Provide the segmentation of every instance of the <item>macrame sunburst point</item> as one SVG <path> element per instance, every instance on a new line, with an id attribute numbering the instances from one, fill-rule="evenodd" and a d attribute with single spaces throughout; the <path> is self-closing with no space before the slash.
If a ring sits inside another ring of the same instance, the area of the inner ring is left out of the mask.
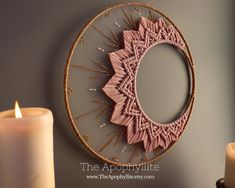
<path id="1" fill-rule="evenodd" d="M 185 48 L 185 43 L 179 32 L 175 29 L 173 25 L 166 23 L 162 18 L 158 18 L 155 23 L 144 17 L 141 17 L 140 20 L 138 30 L 123 30 L 124 49 L 109 53 L 109 58 L 115 73 L 112 77 L 106 84 L 103 89 L 107 96 L 112 99 L 115 103 L 114 111 L 111 117 L 111 122 L 120 125 L 127 126 L 127 142 L 130 144 L 142 141 L 146 151 L 150 152 L 159 147 L 166 149 L 173 143 L 178 140 L 179 137 L 183 131 L 187 122 L 189 113 L 189 109 L 192 104 L 193 98 L 191 98 L 187 107 L 184 112 L 180 115 L 178 119 L 173 122 L 166 124 L 164 124 L 152 121 L 144 112 L 138 100 L 136 89 L 136 77 L 139 65 L 144 54 L 153 46 L 164 43 L 170 44 L 181 50 L 185 55 L 188 61 L 191 63 L 186 49 Z"/>

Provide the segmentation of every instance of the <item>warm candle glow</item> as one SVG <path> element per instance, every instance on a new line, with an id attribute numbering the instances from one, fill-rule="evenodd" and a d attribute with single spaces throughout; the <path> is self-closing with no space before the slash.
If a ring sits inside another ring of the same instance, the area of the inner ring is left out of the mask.
<path id="1" fill-rule="evenodd" d="M 18 118 L 22 118 L 22 114 L 19 106 L 18 101 L 15 101 L 15 117 Z"/>
<path id="2" fill-rule="evenodd" d="M 235 143 L 232 143 L 231 146 L 232 149 L 235 150 Z"/>
<path id="3" fill-rule="evenodd" d="M 226 155 L 225 170 L 224 187 L 229 188 L 235 188 L 235 177 L 234 179 L 235 175 L 235 142 L 231 143 L 229 143 L 226 148 Z"/>
<path id="4" fill-rule="evenodd" d="M 55 188 L 53 148 L 53 116 L 51 111 L 47 109 L 34 107 L 30 108 L 20 108 L 16 100 L 15 105 L 15 109 L 0 112 L 0 188 Z"/>

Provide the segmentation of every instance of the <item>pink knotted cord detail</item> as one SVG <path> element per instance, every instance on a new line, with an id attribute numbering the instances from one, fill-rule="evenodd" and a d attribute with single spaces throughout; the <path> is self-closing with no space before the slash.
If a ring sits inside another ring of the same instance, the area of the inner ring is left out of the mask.
<path id="1" fill-rule="evenodd" d="M 114 109 L 111 119 L 111 122 L 117 124 L 127 126 L 127 140 L 129 144 L 135 143 L 143 141 L 145 150 L 149 152 L 160 146 L 165 149 L 169 147 L 171 143 L 177 141 L 183 131 L 188 119 L 186 111 L 175 121 L 167 124 L 163 124 L 152 121 L 144 112 L 137 98 L 136 85 L 136 78 L 138 67 L 143 56 L 153 46 L 164 43 L 170 44 L 182 50 L 186 55 L 185 48 L 185 44 L 179 33 L 175 30 L 174 26 L 166 24 L 162 18 L 159 18 L 155 23 L 143 17 L 141 17 L 138 31 L 133 30 L 123 31 L 124 45 L 124 49 L 109 53 L 110 60 L 115 73 L 111 79 L 106 84 L 103 88 L 103 91 L 116 103 Z"/>

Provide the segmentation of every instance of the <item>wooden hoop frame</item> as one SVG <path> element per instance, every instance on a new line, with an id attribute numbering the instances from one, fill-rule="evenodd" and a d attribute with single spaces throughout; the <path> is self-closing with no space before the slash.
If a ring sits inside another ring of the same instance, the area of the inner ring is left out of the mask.
<path id="1" fill-rule="evenodd" d="M 70 123 L 71 124 L 74 131 L 85 147 L 93 154 L 101 160 L 105 162 L 109 163 L 113 165 L 124 166 L 138 166 L 146 164 L 151 163 L 157 160 L 162 156 L 168 152 L 176 142 L 172 143 L 170 147 L 162 154 L 153 159 L 149 160 L 148 161 L 135 164 L 131 164 L 121 163 L 110 160 L 106 158 L 101 155 L 88 145 L 84 138 L 82 136 L 75 124 L 70 108 L 69 100 L 68 95 L 68 77 L 71 60 L 72 57 L 75 49 L 78 43 L 86 29 L 99 17 L 107 13 L 113 9 L 119 8 L 123 6 L 137 6 L 147 8 L 155 12 L 160 15 L 165 19 L 172 25 L 173 25 L 182 38 L 184 43 L 185 43 L 185 47 L 188 53 L 190 63 L 188 63 L 189 67 L 191 71 L 191 93 L 189 97 L 189 101 L 186 106 L 188 109 L 188 118 L 186 124 L 186 128 L 189 118 L 190 118 L 193 106 L 195 97 L 195 86 L 196 82 L 195 73 L 195 68 L 190 50 L 182 34 L 172 21 L 164 14 L 158 10 L 151 6 L 147 5 L 143 3 L 121 3 L 123 4 L 118 4 L 110 7 L 101 12 L 90 20 L 87 23 L 78 34 L 70 50 L 67 60 L 64 73 L 64 96 L 65 104 L 69 119 Z"/>

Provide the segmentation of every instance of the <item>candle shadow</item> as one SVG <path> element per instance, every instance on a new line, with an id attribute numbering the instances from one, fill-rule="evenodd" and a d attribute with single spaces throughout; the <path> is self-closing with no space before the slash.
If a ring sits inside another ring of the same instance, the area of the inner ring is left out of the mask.
<path id="1" fill-rule="evenodd" d="M 230 57 L 229 61 L 230 60 L 231 61 L 229 65 L 231 65 L 231 67 L 229 67 L 228 75 L 232 75 L 227 83 L 231 86 L 229 91 L 226 91 L 233 95 L 234 97 L 231 97 L 230 100 L 232 99 L 231 103 L 232 107 L 231 110 L 232 110 L 230 114 L 233 119 L 232 123 L 233 121 L 232 127 L 230 126 L 232 140 L 228 141 L 231 142 L 235 142 L 235 133 L 234 135 L 235 129 L 235 123 L 234 125 L 235 119 L 235 115 L 234 117 L 235 112 L 235 83 L 235 74 L 233 73 L 235 69 L 235 55 L 234 51 L 235 47 L 235 38 L 233 33 L 235 33 L 235 26 L 230 24 L 230 28 L 228 28 L 228 32 L 232 38 L 230 39 L 234 41 L 228 44 L 228 50 Z M 229 21 L 230 23 L 234 23 L 235 21 L 235 12 L 234 12 L 232 7 L 234 7 L 235 6 L 235 2 L 231 2 L 231 4 L 229 12 Z"/>
<path id="2" fill-rule="evenodd" d="M 233 45 L 231 51 L 232 51 L 231 55 L 232 53 L 232 57 L 233 67 L 231 67 L 231 70 L 235 70 L 235 54 L 234 52 L 235 48 L 235 38 L 233 35 L 233 40 L 234 42 L 232 43 Z M 233 100 L 233 114 L 234 114 L 235 114 L 235 89 L 234 87 L 233 90 L 233 97 L 234 95 Z M 230 17 L 231 17 L 232 21 L 231 23 L 233 23 L 235 22 L 235 12 L 233 11 L 231 11 L 232 13 Z M 235 84 L 235 75 L 233 72 L 232 76 L 233 74 L 233 85 L 232 83 L 233 87 L 235 86 L 234 82 Z M 232 32 L 230 33 L 235 33 L 235 25 L 233 24 L 232 25 Z M 235 128 L 235 126 L 233 126 L 233 131 L 231 132 L 235 133 Z M 235 122 L 235 116 L 233 115 L 232 117 L 233 117 L 233 122 Z M 235 6 L 235 2 L 233 2 L 233 6 L 230 7 L 234 7 Z M 235 143 L 235 134 L 234 135 L 233 139 L 234 138 L 233 142 L 234 141 Z"/>

